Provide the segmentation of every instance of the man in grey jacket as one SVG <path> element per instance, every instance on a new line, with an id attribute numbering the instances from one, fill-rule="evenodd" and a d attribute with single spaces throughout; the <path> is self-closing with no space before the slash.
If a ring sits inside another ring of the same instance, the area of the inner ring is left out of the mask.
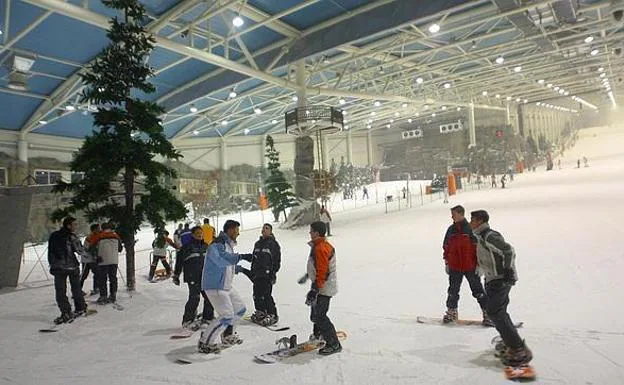
<path id="1" fill-rule="evenodd" d="M 532 353 L 518 333 L 507 311 L 510 290 L 517 280 L 517 275 L 515 265 L 515 252 L 512 246 L 506 242 L 500 233 L 490 228 L 489 223 L 489 214 L 484 209 L 471 212 L 470 225 L 477 239 L 477 262 L 479 271 L 485 275 L 485 287 L 488 300 L 486 310 L 488 315 L 494 324 L 501 337 L 503 342 L 502 346 L 497 346 L 497 350 L 502 353 L 501 358 L 506 365 L 519 366 L 528 364 L 532 358 Z"/>

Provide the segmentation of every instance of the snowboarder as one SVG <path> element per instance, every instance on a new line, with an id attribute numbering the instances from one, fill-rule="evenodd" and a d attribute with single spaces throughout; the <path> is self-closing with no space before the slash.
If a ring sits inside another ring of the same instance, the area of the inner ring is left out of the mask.
<path id="1" fill-rule="evenodd" d="M 159 261 L 162 263 L 165 269 L 168 278 L 171 274 L 171 267 L 167 260 L 167 247 L 168 245 L 176 249 L 178 248 L 174 242 L 168 237 L 169 232 L 165 230 L 163 231 L 156 231 L 156 237 L 152 243 L 153 250 L 148 279 L 150 282 L 153 281 L 155 272 Z"/>
<path id="2" fill-rule="evenodd" d="M 325 224 L 328 238 L 330 235 L 331 237 L 331 229 L 330 224 L 332 220 L 331 216 L 328 211 L 326 207 L 322 204 L 321 209 L 319 215 L 320 221 L 321 221 Z"/>
<path id="3" fill-rule="evenodd" d="M 251 318 L 253 322 L 265 326 L 270 326 L 276 324 L 279 320 L 274 300 L 272 296 L 272 288 L 276 281 L 276 275 L 280 268 L 281 264 L 281 251 L 280 246 L 273 234 L 271 224 L 265 223 L 263 226 L 260 238 L 254 245 L 253 258 L 250 270 L 237 265 L 236 270 L 242 272 L 253 282 L 253 295 L 255 311 Z"/>
<path id="4" fill-rule="evenodd" d="M 506 174 L 503 174 L 501 178 L 501 188 L 503 189 L 505 188 L 506 180 Z"/>
<path id="5" fill-rule="evenodd" d="M 97 257 L 99 275 L 98 280 L 100 286 L 97 304 L 116 303 L 116 293 L 118 288 L 117 275 L 117 271 L 119 258 L 119 254 L 123 249 L 120 237 L 117 233 L 112 230 L 113 227 L 111 223 L 103 223 L 101 226 L 102 231 L 95 236 L 94 243 L 97 247 L 98 252 Z M 110 281 L 110 297 L 108 294 L 107 281 Z"/>
<path id="6" fill-rule="evenodd" d="M 496 188 L 497 186 L 496 180 L 496 176 L 493 172 L 491 176 L 491 186 L 492 188 Z"/>
<path id="7" fill-rule="evenodd" d="M 506 242 L 500 233 L 491 229 L 489 225 L 489 214 L 484 209 L 471 212 L 470 226 L 478 240 L 477 250 L 478 268 L 485 275 L 486 291 L 488 297 L 487 308 L 487 313 L 502 338 L 504 345 L 502 349 L 504 364 L 511 366 L 519 366 L 528 364 L 532 358 L 532 353 L 518 333 L 507 311 L 507 307 L 509 303 L 509 292 L 517 280 L 517 275 L 515 265 L 515 252 L 512 246 Z"/>
<path id="8" fill-rule="evenodd" d="M 311 287 L 307 294 L 305 303 L 312 308 L 310 318 L 313 323 L 313 333 L 309 340 L 325 339 L 326 345 L 318 351 L 320 355 L 328 355 L 340 352 L 342 347 L 337 336 L 335 327 L 327 315 L 332 296 L 337 295 L 337 284 L 335 250 L 325 237 L 326 231 L 325 223 L 317 221 L 310 225 L 311 251 L 307 263 L 307 274 L 298 281 L 303 285 L 309 277 L 312 282 Z"/>
<path id="9" fill-rule="evenodd" d="M 187 283 L 189 292 L 182 320 L 182 327 L 187 328 L 191 327 L 194 323 L 201 295 L 204 299 L 204 303 L 202 315 L 202 324 L 206 324 L 214 319 L 214 309 L 207 296 L 201 289 L 201 280 L 204 261 L 204 256 L 208 247 L 203 240 L 203 231 L 201 227 L 197 226 L 191 229 L 192 239 L 190 243 L 183 247 L 178 251 L 172 280 L 175 285 L 180 285 L 179 275 L 184 272 L 184 282 Z"/>
<path id="10" fill-rule="evenodd" d="M 54 320 L 54 324 L 59 324 L 69 322 L 76 317 L 85 313 L 87 308 L 82 291 L 80 281 L 80 266 L 75 254 L 84 252 L 78 238 L 75 233 L 77 226 L 76 218 L 68 217 L 63 220 L 61 229 L 51 234 L 48 243 L 48 260 L 50 268 L 50 272 L 54 277 L 54 281 L 56 301 L 60 311 L 61 315 Z M 73 313 L 66 293 L 67 289 L 67 279 L 69 279 L 75 310 Z"/>
<path id="11" fill-rule="evenodd" d="M 468 222 L 465 218 L 465 210 L 463 206 L 458 205 L 451 208 L 451 216 L 454 223 L 447 228 L 443 243 L 443 257 L 445 264 L 445 270 L 448 275 L 449 284 L 446 304 L 447 310 L 443 317 L 443 322 L 446 323 L 457 321 L 458 317 L 458 308 L 459 294 L 463 277 L 466 277 L 473 295 L 482 310 L 483 318 L 482 323 L 486 326 L 492 326 L 491 322 L 487 314 L 486 309 L 488 299 L 481 282 L 480 277 L 476 271 L 477 263 L 476 248 L 477 240 L 472 231 Z"/>
<path id="12" fill-rule="evenodd" d="M 366 186 L 363 186 L 362 191 L 363 192 L 362 199 L 369 199 L 368 190 Z"/>
<path id="13" fill-rule="evenodd" d="M 82 273 L 80 278 L 81 288 L 82 289 L 90 271 L 92 272 L 93 278 L 93 287 L 89 295 L 94 295 L 99 292 L 98 273 L 98 266 L 96 261 L 97 257 L 97 248 L 91 246 L 96 236 L 101 230 L 99 224 L 93 224 L 90 226 L 91 234 L 85 239 L 84 246 L 85 253 L 81 255 L 82 269 Z"/>
<path id="14" fill-rule="evenodd" d="M 236 254 L 233 249 L 239 234 L 240 223 L 233 220 L 227 220 L 224 225 L 223 231 L 208 248 L 205 256 L 202 277 L 201 287 L 205 292 L 219 317 L 212 320 L 202 332 L 198 345 L 198 350 L 203 353 L 216 353 L 220 351 L 218 339 L 225 345 L 235 345 L 243 342 L 234 330 L 235 322 L 246 313 L 246 308 L 242 299 L 232 285 L 236 264 L 242 259 L 252 262 L 252 254 Z"/>

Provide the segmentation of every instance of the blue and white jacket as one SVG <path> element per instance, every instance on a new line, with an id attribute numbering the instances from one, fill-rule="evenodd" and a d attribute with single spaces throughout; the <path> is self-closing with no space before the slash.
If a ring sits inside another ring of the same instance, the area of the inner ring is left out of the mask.
<path id="1" fill-rule="evenodd" d="M 232 282 L 235 271 L 235 266 L 240 260 L 240 255 L 233 252 L 233 247 L 237 244 L 224 233 L 222 232 L 207 249 L 204 261 L 201 290 L 230 290 L 232 286 Z"/>

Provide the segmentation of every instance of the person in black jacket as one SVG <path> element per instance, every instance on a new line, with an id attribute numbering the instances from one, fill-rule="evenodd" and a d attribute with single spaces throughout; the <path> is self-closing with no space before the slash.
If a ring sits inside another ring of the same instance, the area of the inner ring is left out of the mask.
<path id="1" fill-rule="evenodd" d="M 214 309 L 207 296 L 201 289 L 202 272 L 203 270 L 204 256 L 208 247 L 203 241 L 203 231 L 201 227 L 197 226 L 191 229 L 191 241 L 181 248 L 177 253 L 173 276 L 172 277 L 174 284 L 180 285 L 179 275 L 184 272 L 184 282 L 188 283 L 189 295 L 185 307 L 182 323 L 183 327 L 188 328 L 198 327 L 194 323 L 201 295 L 204 300 L 204 304 L 202 316 L 202 323 L 207 323 L 214 318 Z"/>
<path id="2" fill-rule="evenodd" d="M 68 217 L 63 220 L 61 229 L 52 233 L 50 236 L 48 244 L 48 260 L 50 268 L 50 272 L 54 277 L 55 292 L 57 304 L 61 312 L 61 316 L 57 317 L 54 321 L 56 324 L 65 323 L 86 312 L 86 305 L 81 287 L 80 276 L 80 265 L 75 253 L 83 253 L 84 251 L 79 239 L 75 233 L 77 226 L 76 219 L 72 217 Z M 66 294 L 67 288 L 67 278 L 69 278 L 75 309 L 73 314 L 72 309 Z"/>
<path id="3" fill-rule="evenodd" d="M 272 288 L 276 281 L 276 275 L 280 268 L 281 264 L 281 249 L 272 232 L 272 224 L 264 223 L 262 230 L 262 234 L 259 240 L 254 245 L 253 257 L 250 270 L 237 266 L 237 271 L 245 274 L 253 282 L 253 293 L 254 305 L 256 310 L 251 317 L 251 321 L 265 326 L 269 326 L 278 322 L 278 315 L 274 300 L 272 296 Z"/>

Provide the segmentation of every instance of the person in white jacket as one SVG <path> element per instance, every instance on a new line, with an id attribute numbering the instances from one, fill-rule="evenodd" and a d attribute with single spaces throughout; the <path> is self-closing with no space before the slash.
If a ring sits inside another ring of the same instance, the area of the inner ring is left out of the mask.
<path id="1" fill-rule="evenodd" d="M 235 266 L 242 259 L 252 262 L 252 254 L 240 254 L 234 253 L 234 247 L 239 234 L 240 223 L 233 220 L 227 220 L 224 225 L 222 233 L 215 239 L 206 252 L 203 269 L 201 287 L 209 299 L 219 317 L 211 320 L 207 327 L 203 330 L 198 343 L 198 351 L 204 353 L 218 353 L 222 346 L 219 345 L 219 338 L 223 345 L 235 345 L 243 342 L 234 331 L 235 322 L 245 314 L 246 308 L 242 299 L 232 285 L 232 281 L 235 274 Z"/>

